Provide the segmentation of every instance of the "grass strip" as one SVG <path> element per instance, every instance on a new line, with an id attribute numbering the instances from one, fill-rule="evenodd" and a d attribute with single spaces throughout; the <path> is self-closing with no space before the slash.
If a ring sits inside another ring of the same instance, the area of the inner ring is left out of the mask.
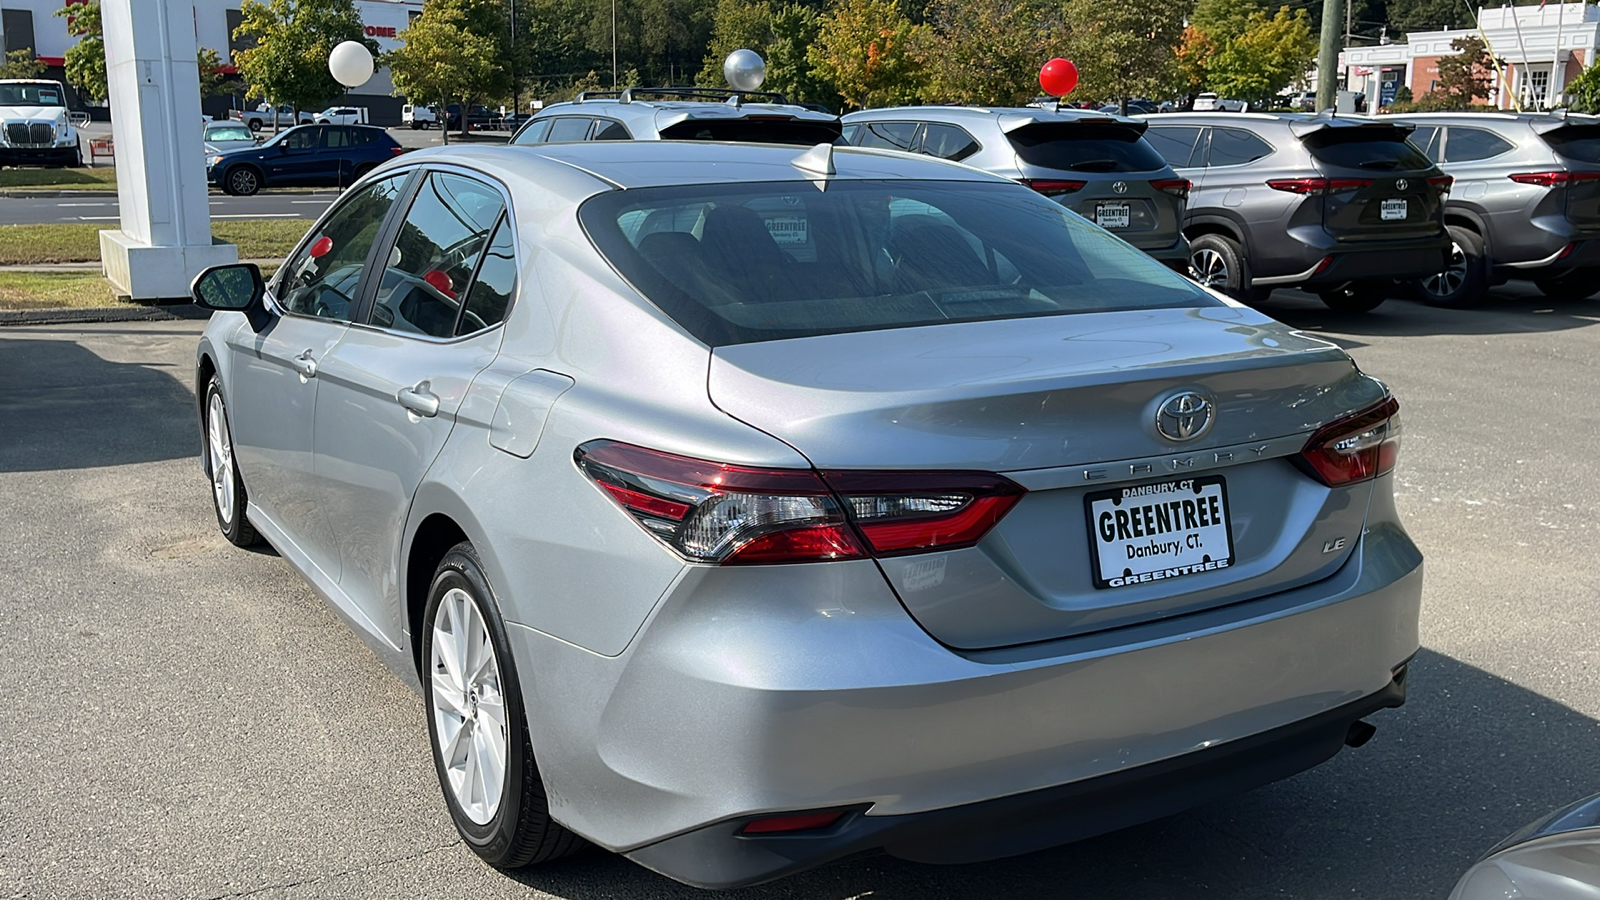
<path id="1" fill-rule="evenodd" d="M 116 226 L 96 223 L 54 223 L 0 226 L 0 265 L 37 265 L 68 262 L 95 262 L 100 259 L 99 232 Z M 303 219 L 243 219 L 213 222 L 213 238 L 238 245 L 240 259 L 268 259 L 284 257 L 312 223 Z"/>
<path id="2" fill-rule="evenodd" d="M 79 190 L 115 188 L 116 182 L 116 169 L 112 166 L 90 168 L 37 169 L 29 168 L 0 169 L 0 189 L 20 188 L 37 189 Z"/>
<path id="3" fill-rule="evenodd" d="M 99 308 L 138 305 L 116 299 L 109 283 L 97 272 L 30 273 L 0 272 L 0 311 L 76 308 Z"/>

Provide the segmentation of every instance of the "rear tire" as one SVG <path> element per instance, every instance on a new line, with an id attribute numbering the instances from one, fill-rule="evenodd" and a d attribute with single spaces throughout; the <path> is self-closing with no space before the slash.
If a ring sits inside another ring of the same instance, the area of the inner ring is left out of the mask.
<path id="1" fill-rule="evenodd" d="M 252 133 L 259 133 L 263 127 L 262 121 L 253 119 L 247 122 L 247 126 Z"/>
<path id="2" fill-rule="evenodd" d="M 1318 296 L 1329 309 L 1342 313 L 1363 313 L 1371 311 L 1384 303 L 1388 296 L 1388 285 L 1380 282 L 1350 282 L 1337 289 L 1319 292 Z"/>
<path id="3" fill-rule="evenodd" d="M 1560 301 L 1574 301 L 1586 299 L 1600 291 L 1600 267 L 1581 267 L 1553 276 L 1535 279 L 1534 283 L 1544 296 L 1550 299 Z"/>
<path id="4" fill-rule="evenodd" d="M 1249 291 L 1243 251 L 1239 244 L 1227 236 L 1216 234 L 1204 234 L 1191 241 L 1190 252 L 1189 277 L 1204 287 L 1209 287 L 1242 302 L 1248 298 Z"/>
<path id="5" fill-rule="evenodd" d="M 1412 293 L 1419 299 L 1431 306 L 1446 308 L 1464 308 L 1479 304 L 1487 298 L 1489 287 L 1489 264 L 1483 240 L 1477 233 L 1465 228 L 1452 225 L 1447 227 L 1453 242 L 1450 257 L 1441 271 L 1410 283 Z"/>
<path id="6" fill-rule="evenodd" d="M 515 663 L 501 615 L 474 548 L 464 541 L 447 552 L 433 576 L 423 623 L 423 689 L 436 772 L 451 816 L 466 845 L 494 868 L 509 869 L 555 860 L 580 850 L 586 842 L 550 817 L 547 796 L 534 759 Z"/>

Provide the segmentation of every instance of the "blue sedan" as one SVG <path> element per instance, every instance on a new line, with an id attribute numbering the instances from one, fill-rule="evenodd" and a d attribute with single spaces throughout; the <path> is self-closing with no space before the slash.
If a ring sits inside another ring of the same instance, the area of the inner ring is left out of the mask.
<path id="1" fill-rule="evenodd" d="M 347 186 L 378 165 L 402 152 L 400 145 L 381 128 L 349 125 L 305 125 L 288 129 L 263 145 L 209 156 L 207 160 L 207 180 L 231 195 L 251 195 L 266 187 L 297 186 Z"/>

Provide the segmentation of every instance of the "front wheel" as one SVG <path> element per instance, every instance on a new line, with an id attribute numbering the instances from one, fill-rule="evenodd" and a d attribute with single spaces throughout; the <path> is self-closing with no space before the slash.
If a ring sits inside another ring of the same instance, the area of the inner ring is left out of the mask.
<path id="1" fill-rule="evenodd" d="M 248 196 L 256 194 L 261 188 L 260 176 L 254 169 L 248 166 L 239 166 L 227 172 L 223 180 L 223 187 L 227 193 L 238 196 Z"/>
<path id="2" fill-rule="evenodd" d="M 1318 296 L 1329 309 L 1343 313 L 1362 313 L 1370 311 L 1384 303 L 1388 295 L 1387 285 L 1375 282 L 1350 282 L 1336 289 L 1319 292 Z"/>
<path id="3" fill-rule="evenodd" d="M 234 546 L 247 547 L 259 543 L 259 536 L 246 517 L 248 496 L 235 462 L 229 424 L 220 380 L 213 375 L 208 384 L 205 397 L 203 426 L 206 440 L 206 468 L 211 477 L 214 512 L 223 534 Z"/>
<path id="4" fill-rule="evenodd" d="M 1534 284 L 1546 298 L 1559 301 L 1575 301 L 1589 298 L 1600 290 L 1600 267 L 1584 267 L 1573 269 L 1554 276 L 1535 279 Z"/>
<path id="5" fill-rule="evenodd" d="M 510 869 L 564 857 L 583 847 L 583 840 L 550 817 L 547 797 L 535 762 L 515 666 L 505 628 L 477 554 L 469 543 L 458 544 L 444 556 L 431 583 L 424 623 L 423 671 L 427 717 L 437 775 L 451 816 L 465 843 L 491 866 Z"/>
<path id="6" fill-rule="evenodd" d="M 1476 305 L 1487 297 L 1489 286 L 1489 263 L 1482 238 L 1474 232 L 1457 226 L 1449 226 L 1448 230 L 1452 240 L 1450 254 L 1440 271 L 1411 283 L 1418 299 L 1432 306 L 1447 308 L 1461 308 Z"/>

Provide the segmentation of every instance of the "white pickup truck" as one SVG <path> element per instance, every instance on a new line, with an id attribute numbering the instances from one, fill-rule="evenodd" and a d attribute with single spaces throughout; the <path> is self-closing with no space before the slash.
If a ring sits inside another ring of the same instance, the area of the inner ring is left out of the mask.
<path id="1" fill-rule="evenodd" d="M 290 127 L 297 124 L 308 124 L 315 121 L 317 115 L 302 110 L 297 117 L 292 106 L 280 103 L 276 108 L 269 104 L 264 103 L 251 111 L 230 110 L 230 117 L 247 125 L 252 132 L 258 132 L 267 127 L 279 128 Z"/>
<path id="2" fill-rule="evenodd" d="M 27 79 L 0 79 L 0 165 L 40 164 L 54 167 L 83 165 L 76 121 L 66 106 L 66 94 L 62 85 L 54 81 Z"/>
<path id="3" fill-rule="evenodd" d="M 318 124 L 341 124 L 348 125 L 357 124 L 362 125 L 369 124 L 369 110 L 364 107 L 330 107 L 315 115 L 314 121 Z"/>

